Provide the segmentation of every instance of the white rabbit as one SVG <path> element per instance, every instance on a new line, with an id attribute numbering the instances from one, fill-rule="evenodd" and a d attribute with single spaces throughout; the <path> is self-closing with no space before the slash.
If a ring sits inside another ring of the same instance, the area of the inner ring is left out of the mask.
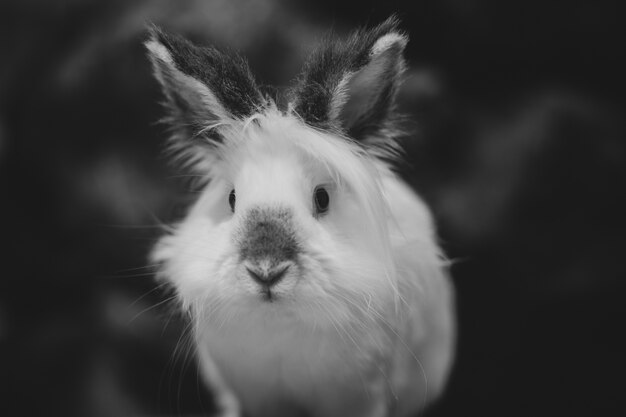
<path id="1" fill-rule="evenodd" d="M 222 415 L 339 417 L 412 416 L 442 392 L 453 360 L 455 333 L 453 290 L 446 271 L 446 263 L 436 243 L 433 221 L 425 204 L 392 172 L 389 161 L 395 157 L 394 102 L 404 68 L 403 52 L 407 39 L 393 17 L 376 28 L 357 31 L 345 41 L 327 41 L 313 54 L 283 106 L 258 88 L 243 58 L 208 47 L 197 47 L 180 37 L 153 28 L 147 45 L 156 75 L 164 90 L 172 133 L 171 147 L 191 170 L 205 180 L 201 195 L 180 224 L 158 242 L 152 258 L 160 264 L 159 275 L 174 287 L 184 310 L 191 316 L 199 364 L 222 409 Z"/>

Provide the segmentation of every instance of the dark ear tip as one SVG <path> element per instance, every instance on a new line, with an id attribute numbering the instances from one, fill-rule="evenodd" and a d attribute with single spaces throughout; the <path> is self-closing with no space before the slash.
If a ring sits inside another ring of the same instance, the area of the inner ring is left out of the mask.
<path id="1" fill-rule="evenodd" d="M 390 16 L 376 28 L 374 30 L 381 36 L 392 34 L 396 34 L 399 38 L 403 38 L 404 45 L 408 40 L 408 36 L 406 32 L 401 29 L 401 21 L 397 14 L 394 13 Z"/>
<path id="2" fill-rule="evenodd" d="M 371 29 L 371 30 L 379 36 L 383 36 L 387 34 L 394 33 L 394 32 L 403 35 L 405 35 L 401 28 L 401 21 L 397 14 L 393 13 L 395 14 L 390 15 L 386 20 Z"/>
<path id="3" fill-rule="evenodd" d="M 396 13 L 392 13 L 386 20 L 379 25 L 386 28 L 387 28 L 389 32 L 394 31 L 398 31 L 400 28 L 401 23 L 401 19 L 399 17 Z"/>
<path id="4" fill-rule="evenodd" d="M 163 61 L 170 63 L 175 59 L 177 52 L 186 48 L 191 48 L 192 44 L 181 36 L 167 31 L 161 27 L 153 23 L 146 23 L 147 38 L 144 42 L 144 45 L 147 49 L 150 55 Z"/>
<path id="5" fill-rule="evenodd" d="M 146 22 L 145 25 L 146 32 L 148 36 L 148 38 L 155 38 L 160 30 L 160 29 L 155 23 L 151 22 Z"/>
<path id="6" fill-rule="evenodd" d="M 401 54 L 408 42 L 408 34 L 400 28 L 401 21 L 396 14 L 391 14 L 386 20 L 379 24 L 370 28 L 364 27 L 354 32 L 349 42 L 354 45 L 360 45 L 362 52 L 369 51 L 370 56 L 379 54 L 383 52 L 390 51 Z"/>
<path id="7" fill-rule="evenodd" d="M 159 43 L 163 44 L 163 32 L 161 28 L 152 22 L 149 21 L 145 23 L 145 28 L 146 34 L 143 43 L 145 47 L 149 50 L 151 49 L 150 45 L 155 43 Z"/>
<path id="8" fill-rule="evenodd" d="M 146 26 L 147 38 L 144 43 L 146 45 L 155 42 L 160 44 L 170 51 L 177 49 L 176 46 L 180 46 L 189 43 L 179 35 L 169 32 L 156 24 L 152 22 L 147 22 L 145 26 Z"/>

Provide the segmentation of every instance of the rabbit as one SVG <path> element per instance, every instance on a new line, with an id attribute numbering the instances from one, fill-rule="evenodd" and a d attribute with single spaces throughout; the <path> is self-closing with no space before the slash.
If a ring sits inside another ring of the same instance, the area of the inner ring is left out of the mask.
<path id="1" fill-rule="evenodd" d="M 395 99 L 405 70 L 403 52 L 408 39 L 394 15 L 376 27 L 359 29 L 343 40 L 328 38 L 313 52 L 293 86 L 278 101 L 256 84 L 246 61 L 235 53 L 196 45 L 177 35 L 152 26 L 146 45 L 154 73 L 161 86 L 171 134 L 169 144 L 176 160 L 201 180 L 201 192 L 182 220 L 157 242 L 151 256 L 158 265 L 158 278 L 172 285 L 182 310 L 190 316 L 199 369 L 223 416 L 321 417 L 410 416 L 420 412 L 443 392 L 453 361 L 455 346 L 454 292 L 444 255 L 438 246 L 433 219 L 427 206 L 394 171 L 394 162 L 402 156 L 397 141 L 399 134 Z"/>

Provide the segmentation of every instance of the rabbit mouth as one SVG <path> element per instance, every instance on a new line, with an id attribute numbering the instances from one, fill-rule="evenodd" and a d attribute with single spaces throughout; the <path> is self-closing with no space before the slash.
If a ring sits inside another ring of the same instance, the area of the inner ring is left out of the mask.
<path id="1" fill-rule="evenodd" d="M 267 302 L 272 303 L 276 300 L 276 294 L 272 292 L 272 290 L 268 287 L 261 289 L 261 298 L 262 300 Z"/>
<path id="2" fill-rule="evenodd" d="M 275 291 L 272 291 L 273 287 L 281 282 L 288 272 L 291 267 L 291 263 L 283 263 L 283 264 L 273 268 L 263 268 L 256 264 L 248 264 L 245 269 L 252 280 L 261 286 L 261 294 L 263 299 L 272 303 L 276 297 Z"/>
<path id="3" fill-rule="evenodd" d="M 269 286 L 261 286 L 258 290 L 257 296 L 261 304 L 269 304 L 280 303 L 285 297 L 284 291 L 281 291 Z"/>

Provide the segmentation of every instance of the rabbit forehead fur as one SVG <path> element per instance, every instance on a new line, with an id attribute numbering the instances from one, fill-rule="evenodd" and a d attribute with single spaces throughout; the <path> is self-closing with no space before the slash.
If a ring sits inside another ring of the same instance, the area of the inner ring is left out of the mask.
<path id="1" fill-rule="evenodd" d="M 198 321 L 222 324 L 229 320 L 266 321 L 266 316 L 319 326 L 333 326 L 336 319 L 355 320 L 353 304 L 367 300 L 380 308 L 392 305 L 397 293 L 387 227 L 388 207 L 381 189 L 381 178 L 389 173 L 385 166 L 372 160 L 359 146 L 342 138 L 310 128 L 294 117 L 271 109 L 223 130 L 227 136 L 209 173 L 210 181 L 184 221 L 169 235 L 160 240 L 153 257 L 162 263 L 162 275 L 174 284 L 185 307 L 191 310 Z M 251 280 L 242 257 L 242 248 L 249 242 L 260 212 L 277 224 L 275 239 L 291 239 L 295 252 L 295 259 L 284 278 L 273 289 L 274 298 L 270 304 L 262 297 L 258 284 Z M 317 186 L 325 186 L 330 196 L 330 208 L 325 215 L 315 217 L 313 195 Z M 237 204 L 233 214 L 229 206 L 228 196 L 234 188 Z"/>

